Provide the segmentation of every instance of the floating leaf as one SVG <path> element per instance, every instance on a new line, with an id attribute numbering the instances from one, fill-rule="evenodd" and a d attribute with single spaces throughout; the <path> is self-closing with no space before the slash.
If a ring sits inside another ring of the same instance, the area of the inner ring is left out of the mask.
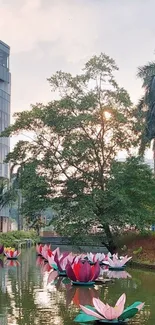
<path id="1" fill-rule="evenodd" d="M 81 323 L 85 322 L 89 322 L 98 320 L 99 319 L 93 316 L 88 315 L 84 313 L 79 313 L 81 314 L 78 314 L 74 320 L 76 322 L 83 322 Z"/>
<path id="2" fill-rule="evenodd" d="M 138 308 L 128 308 L 125 310 L 124 311 L 119 318 L 119 320 L 123 320 L 121 321 L 132 318 L 133 317 L 137 314 L 138 310 Z"/>

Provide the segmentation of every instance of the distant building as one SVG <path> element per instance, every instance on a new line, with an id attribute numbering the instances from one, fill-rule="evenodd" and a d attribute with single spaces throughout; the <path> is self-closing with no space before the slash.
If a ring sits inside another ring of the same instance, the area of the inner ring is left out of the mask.
<path id="1" fill-rule="evenodd" d="M 9 65 L 10 47 L 6 44 L 4 42 L 0 41 L 0 132 L 1 132 L 10 125 L 10 107 L 11 85 L 11 75 L 9 69 Z M 4 160 L 7 154 L 9 153 L 10 149 L 10 139 L 8 138 L 0 138 L 0 178 L 9 178 L 9 165 L 4 163 Z M 4 208 L 0 210 L 0 232 L 7 232 L 9 229 L 9 207 L 4 207 Z"/>
<path id="2" fill-rule="evenodd" d="M 145 164 L 147 164 L 153 171 L 154 169 L 154 160 L 152 159 L 144 158 L 144 160 Z M 126 160 L 126 158 L 119 158 L 118 161 L 123 162 L 127 161 Z"/>

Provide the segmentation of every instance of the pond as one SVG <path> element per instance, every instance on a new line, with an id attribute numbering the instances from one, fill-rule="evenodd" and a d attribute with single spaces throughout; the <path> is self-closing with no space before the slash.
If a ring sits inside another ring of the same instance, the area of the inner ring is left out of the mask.
<path id="1" fill-rule="evenodd" d="M 90 304 L 92 297 L 99 297 L 104 300 L 109 302 L 110 304 L 114 304 L 120 295 L 124 292 L 127 294 L 127 305 L 137 300 L 145 301 L 145 308 L 128 324 L 140 324 L 155 325 L 155 272 L 141 271 L 143 270 L 126 269 L 131 277 L 120 279 L 114 279 L 109 283 L 105 285 L 97 285 L 93 288 L 88 288 L 72 287 L 66 278 L 60 278 L 53 284 L 47 283 L 50 269 L 48 264 L 44 264 L 40 257 L 36 257 L 35 249 L 29 249 L 23 252 L 19 258 L 19 262 L 15 261 L 0 262 L 0 325 L 37 325 L 49 324 L 58 325 L 74 325 L 74 317 L 78 314 L 79 308 L 79 304 Z M 112 275 L 117 277 L 121 275 L 117 273 Z"/>

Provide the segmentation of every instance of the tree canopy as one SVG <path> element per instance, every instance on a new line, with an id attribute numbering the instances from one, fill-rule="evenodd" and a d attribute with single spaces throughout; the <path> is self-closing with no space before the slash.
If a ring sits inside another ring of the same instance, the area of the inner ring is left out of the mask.
<path id="1" fill-rule="evenodd" d="M 143 127 L 142 126 L 141 141 L 140 151 L 143 155 L 145 150 L 145 149 L 150 143 L 152 139 L 155 139 L 155 62 L 148 62 L 147 64 L 138 68 L 138 72 L 137 75 L 141 80 L 142 78 L 142 86 L 144 90 L 144 94 L 140 100 L 138 104 L 139 116 L 139 120 Z M 153 144 L 154 149 L 155 151 L 155 148 Z"/>
<path id="2" fill-rule="evenodd" d="M 32 106 L 31 111 L 16 113 L 16 122 L 3 132 L 1 136 L 10 136 L 23 132 L 30 132 L 33 141 L 19 141 L 12 152 L 7 156 L 7 161 L 21 165 L 37 161 L 36 170 L 46 181 L 50 189 L 48 196 L 52 200 L 52 205 L 57 212 L 55 222 L 58 232 L 71 235 L 84 234 L 89 232 L 94 224 L 99 225 L 105 234 L 105 241 L 110 250 L 114 249 L 113 236 L 114 228 L 118 231 L 127 223 L 141 225 L 147 220 L 147 212 L 149 213 L 151 203 L 151 214 L 154 207 L 151 191 L 154 185 L 150 171 L 148 178 L 152 184 L 149 188 L 150 201 L 147 207 L 146 196 L 143 205 L 140 199 L 139 205 L 140 209 L 139 214 L 135 202 L 131 198 L 134 193 L 141 195 L 139 186 L 135 191 L 136 183 L 133 178 L 129 163 L 114 167 L 114 163 L 119 152 L 124 150 L 130 155 L 134 147 L 138 144 L 139 138 L 136 115 L 128 93 L 125 89 L 119 86 L 115 78 L 118 68 L 114 60 L 104 54 L 92 57 L 86 64 L 80 75 L 73 76 L 69 73 L 58 71 L 48 80 L 52 91 L 56 91 L 58 100 L 54 100 L 46 105 L 40 103 Z M 133 166 L 143 171 L 143 177 L 145 170 L 144 166 L 140 161 L 132 162 Z M 129 190 L 126 179 L 129 167 L 131 179 Z M 35 184 L 30 190 L 30 197 L 35 191 Z M 27 185 L 29 177 L 27 174 Z M 143 182 L 140 177 L 139 182 Z"/>

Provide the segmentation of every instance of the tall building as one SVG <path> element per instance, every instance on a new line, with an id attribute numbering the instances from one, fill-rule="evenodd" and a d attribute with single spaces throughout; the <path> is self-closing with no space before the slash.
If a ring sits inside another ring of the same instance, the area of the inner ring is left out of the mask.
<path id="1" fill-rule="evenodd" d="M 10 125 L 10 106 L 11 84 L 11 75 L 9 69 L 9 65 L 10 47 L 6 44 L 4 42 L 0 41 L 0 133 L 6 128 Z M 9 165 L 3 162 L 5 158 L 8 153 L 9 153 L 10 149 L 10 139 L 8 138 L 0 138 L 0 178 L 9 178 Z M 0 210 L 0 232 L 5 232 L 8 230 L 9 220 L 9 207 L 5 207 Z"/>

